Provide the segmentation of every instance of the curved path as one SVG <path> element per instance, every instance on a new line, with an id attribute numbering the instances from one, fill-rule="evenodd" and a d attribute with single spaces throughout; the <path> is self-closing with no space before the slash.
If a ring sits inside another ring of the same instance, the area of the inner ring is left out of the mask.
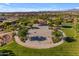
<path id="1" fill-rule="evenodd" d="M 25 47 L 37 49 L 43 49 L 55 47 L 63 43 L 64 42 L 63 38 L 60 42 L 56 43 L 46 44 L 45 45 L 43 44 L 42 46 L 41 42 L 37 42 L 39 43 L 38 45 L 35 41 L 34 44 L 36 43 L 35 47 L 32 43 L 31 45 L 32 42 L 28 43 L 30 41 L 25 42 L 25 43 L 21 41 L 19 37 L 17 36 L 13 37 L 15 38 L 16 43 Z M 59 30 L 63 35 L 63 37 L 66 37 L 65 33 L 61 30 Z"/>

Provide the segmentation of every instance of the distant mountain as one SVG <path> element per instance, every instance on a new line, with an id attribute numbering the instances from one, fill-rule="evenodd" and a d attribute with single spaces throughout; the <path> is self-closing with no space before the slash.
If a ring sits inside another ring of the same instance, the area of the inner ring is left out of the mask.
<path id="1" fill-rule="evenodd" d="M 79 9 L 68 9 L 70 10 L 66 10 L 69 11 L 79 11 Z"/>
<path id="2" fill-rule="evenodd" d="M 52 11 L 38 11 L 26 12 L 0 12 L 1 15 L 1 13 L 8 14 L 19 14 L 24 15 L 22 14 L 30 15 L 43 14 L 47 13 L 48 14 L 70 14 L 75 15 L 79 15 L 79 9 L 70 9 L 66 10 L 60 10 L 56 11 L 58 10 L 54 11 L 50 10 Z"/>

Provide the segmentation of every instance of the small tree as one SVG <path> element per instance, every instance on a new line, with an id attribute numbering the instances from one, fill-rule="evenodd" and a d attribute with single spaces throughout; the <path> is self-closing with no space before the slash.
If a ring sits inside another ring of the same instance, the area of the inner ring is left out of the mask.
<path id="1" fill-rule="evenodd" d="M 58 31 L 54 31 L 52 34 L 56 36 L 57 37 L 63 36 L 62 35 L 62 33 Z"/>
<path id="2" fill-rule="evenodd" d="M 24 28 L 23 28 L 18 31 L 18 35 L 24 43 L 25 39 L 26 41 L 26 37 L 28 29 Z"/>

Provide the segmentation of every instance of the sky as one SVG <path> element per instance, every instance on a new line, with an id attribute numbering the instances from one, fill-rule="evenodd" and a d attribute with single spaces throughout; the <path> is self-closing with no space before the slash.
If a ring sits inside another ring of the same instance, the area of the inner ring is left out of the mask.
<path id="1" fill-rule="evenodd" d="M 75 9 L 79 9 L 79 3 L 0 3 L 0 12 L 24 12 L 37 11 L 55 11 L 62 10 Z"/>

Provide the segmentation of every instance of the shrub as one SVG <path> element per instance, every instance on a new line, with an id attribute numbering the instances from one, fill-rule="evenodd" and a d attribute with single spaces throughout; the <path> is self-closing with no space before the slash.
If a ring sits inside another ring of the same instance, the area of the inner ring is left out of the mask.
<path id="1" fill-rule="evenodd" d="M 8 50 L 3 49 L 5 50 L 0 50 L 0 56 L 14 56 L 16 55 L 12 52 L 14 51 Z"/>
<path id="2" fill-rule="evenodd" d="M 20 37 L 23 42 L 25 41 L 28 29 L 24 28 L 21 28 L 18 32 L 18 36 Z"/>
<path id="3" fill-rule="evenodd" d="M 68 42 L 72 42 L 77 41 L 72 37 L 65 37 L 64 40 Z"/>
<path id="4" fill-rule="evenodd" d="M 57 43 L 58 42 L 62 40 L 57 38 L 52 38 L 53 42 L 53 43 Z"/>
<path id="5" fill-rule="evenodd" d="M 61 27 L 68 28 L 72 28 L 72 24 L 70 23 L 65 23 L 61 25 L 63 26 Z"/>
<path id="6" fill-rule="evenodd" d="M 22 29 L 18 31 L 18 35 L 21 37 L 25 37 L 26 35 L 26 30 L 24 29 Z"/>
<path id="7" fill-rule="evenodd" d="M 60 31 L 55 31 L 51 34 L 54 35 L 56 36 L 54 37 L 58 37 L 62 36 L 62 33 Z"/>
<path id="8" fill-rule="evenodd" d="M 53 34 L 52 35 L 55 37 L 52 37 L 53 42 L 56 43 L 60 41 L 61 41 L 62 37 L 62 33 L 59 31 L 55 31 L 51 33 Z"/>

